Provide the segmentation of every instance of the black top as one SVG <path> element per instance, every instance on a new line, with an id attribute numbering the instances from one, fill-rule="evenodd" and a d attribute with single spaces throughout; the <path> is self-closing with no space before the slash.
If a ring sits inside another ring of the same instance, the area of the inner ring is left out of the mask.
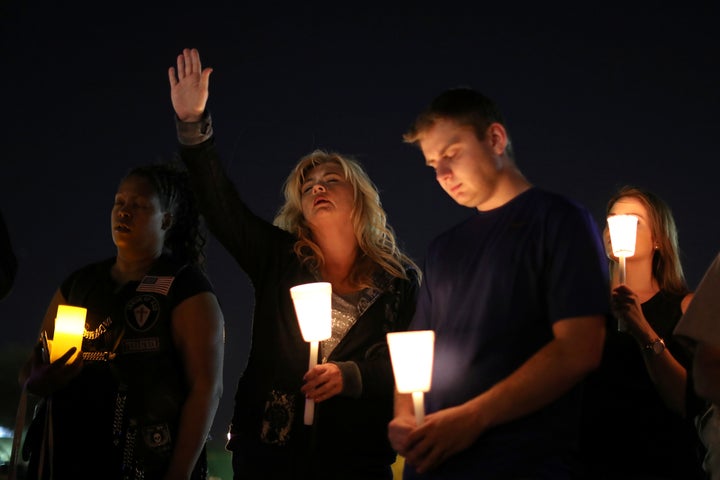
<path id="1" fill-rule="evenodd" d="M 109 274 L 115 258 L 88 265 L 74 272 L 62 284 L 60 289 L 68 304 L 88 308 L 83 343 L 84 365 L 80 374 L 46 400 L 45 405 L 51 404 L 53 432 L 53 454 L 54 478 L 94 479 L 161 479 L 166 469 L 176 440 L 181 410 L 188 393 L 182 360 L 172 338 L 172 310 L 187 298 L 213 289 L 208 279 L 197 267 L 177 265 L 162 256 L 141 281 L 132 281 L 118 287 Z M 32 451 L 28 478 L 34 478 L 39 458 L 39 439 L 28 433 L 25 447 Z M 192 475 L 193 480 L 207 478 L 206 460 L 204 450 Z M 36 417 L 31 428 L 36 429 L 42 417 Z"/>
<path id="2" fill-rule="evenodd" d="M 602 364 L 598 370 L 589 376 L 585 394 L 581 446 L 591 474 L 588 478 L 627 478 L 621 475 L 654 475 L 652 478 L 686 480 L 706 478 L 701 467 L 703 455 L 701 444 L 692 422 L 703 403 L 694 393 L 690 376 L 691 370 L 689 353 L 673 338 L 672 333 L 682 314 L 681 305 L 684 296 L 660 292 L 642 304 L 643 314 L 651 326 L 666 343 L 667 348 L 677 361 L 687 369 L 690 380 L 686 388 L 687 421 L 671 410 L 664 404 L 646 369 L 641 349 L 629 334 L 618 332 L 616 320 L 609 322 Z"/>
<path id="3" fill-rule="evenodd" d="M 341 394 L 317 404 L 312 428 L 303 425 L 304 397 L 300 391 L 309 360 L 309 344 L 302 338 L 289 290 L 291 286 L 318 281 L 293 251 L 295 236 L 254 215 L 244 203 L 222 167 L 211 138 L 198 146 L 181 148 L 181 157 L 187 166 L 200 207 L 210 229 L 250 278 L 255 296 L 251 346 L 247 365 L 238 383 L 229 447 L 234 453 L 236 470 L 257 469 L 271 476 L 293 473 L 291 478 L 304 478 L 306 466 L 318 465 L 308 476 L 321 479 L 323 474 L 340 475 L 340 471 L 359 472 L 382 472 L 376 477 L 369 473 L 364 478 L 386 478 L 396 457 L 388 441 L 387 426 L 393 415 L 394 380 L 386 340 L 387 332 L 406 328 L 413 314 L 418 286 L 417 273 L 408 269 L 409 281 L 379 273 L 377 288 L 364 292 L 358 304 L 358 319 L 331 353 L 329 361 L 355 363 L 361 374 L 362 391 L 359 397 Z M 238 467 L 241 458 L 244 466 Z"/>

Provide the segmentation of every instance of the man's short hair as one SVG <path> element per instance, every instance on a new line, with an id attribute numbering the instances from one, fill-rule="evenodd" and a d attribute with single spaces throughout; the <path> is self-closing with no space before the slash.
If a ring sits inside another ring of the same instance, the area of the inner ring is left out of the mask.
<path id="1" fill-rule="evenodd" d="M 451 120 L 462 126 L 472 126 L 479 140 L 484 140 L 488 127 L 493 123 L 498 123 L 507 129 L 505 121 L 499 109 L 493 100 L 469 87 L 456 87 L 447 90 L 436 97 L 416 118 L 412 125 L 403 136 L 403 140 L 407 143 L 416 144 L 424 132 L 431 128 L 438 120 L 443 119 Z M 505 152 L 513 159 L 513 153 L 509 142 Z"/>

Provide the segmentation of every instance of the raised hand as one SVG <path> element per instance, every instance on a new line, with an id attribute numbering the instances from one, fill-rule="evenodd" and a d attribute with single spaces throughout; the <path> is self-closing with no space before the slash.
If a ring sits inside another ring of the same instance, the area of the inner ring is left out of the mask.
<path id="1" fill-rule="evenodd" d="M 171 98 L 174 110 L 179 119 L 184 122 L 194 122 L 200 120 L 205 109 L 209 93 L 209 77 L 213 70 L 210 66 L 203 69 L 198 50 L 185 48 L 177 58 L 177 71 L 174 66 L 169 68 L 168 73 L 171 90 Z"/>

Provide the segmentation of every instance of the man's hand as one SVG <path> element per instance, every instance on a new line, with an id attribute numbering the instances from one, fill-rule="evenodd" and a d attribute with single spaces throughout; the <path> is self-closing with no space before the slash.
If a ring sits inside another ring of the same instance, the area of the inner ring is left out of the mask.
<path id="1" fill-rule="evenodd" d="M 468 423 L 472 421 L 471 411 L 464 404 L 435 412 L 426 416 L 424 423 L 408 434 L 403 442 L 398 442 L 397 447 L 402 448 L 403 452 L 397 451 L 404 456 L 407 464 L 414 467 L 418 473 L 423 473 L 438 467 L 450 457 L 468 448 L 475 442 L 479 435 L 477 429 L 468 427 Z M 390 424 L 390 438 L 394 448 L 393 435 L 393 428 L 398 430 L 402 429 L 402 424 L 392 425 L 397 421 L 402 421 L 402 417 L 393 420 Z"/>
<path id="2" fill-rule="evenodd" d="M 388 435 L 391 446 L 399 454 L 404 457 L 406 456 L 409 449 L 408 436 L 417 425 L 413 415 L 400 415 L 402 416 L 397 416 L 388 424 Z"/>

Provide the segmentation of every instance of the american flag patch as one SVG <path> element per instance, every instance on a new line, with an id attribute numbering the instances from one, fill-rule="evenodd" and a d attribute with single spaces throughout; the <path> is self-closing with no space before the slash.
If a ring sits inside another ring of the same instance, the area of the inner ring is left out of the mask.
<path id="1" fill-rule="evenodd" d="M 136 290 L 139 292 L 150 292 L 159 293 L 166 296 L 174 280 L 175 276 L 145 276 L 141 281 Z"/>

